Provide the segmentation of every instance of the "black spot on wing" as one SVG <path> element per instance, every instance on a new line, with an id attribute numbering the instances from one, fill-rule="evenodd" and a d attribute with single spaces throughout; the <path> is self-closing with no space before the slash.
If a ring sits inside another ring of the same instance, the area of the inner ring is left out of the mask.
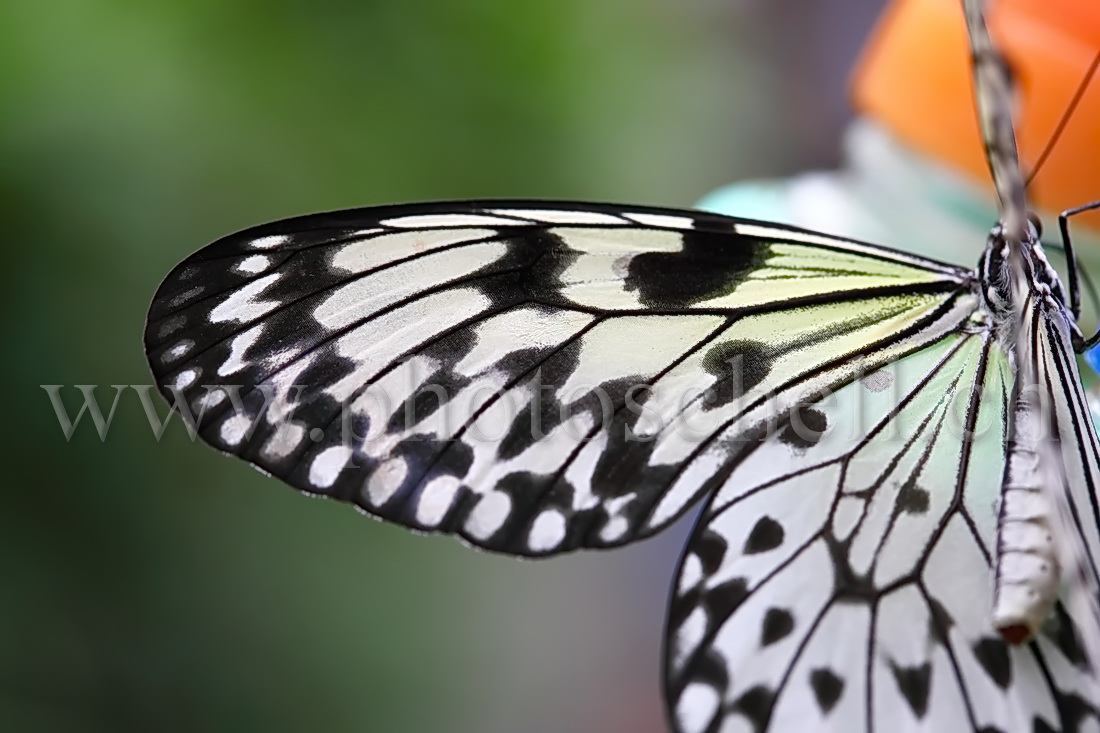
<path id="1" fill-rule="evenodd" d="M 1077 732 L 1088 730 L 1094 730 L 1094 726 L 1087 727 L 1081 724 L 1087 721 L 1095 722 L 1098 717 L 1096 703 L 1085 700 L 1075 693 L 1064 693 L 1055 689 L 1056 707 L 1061 718 L 1061 726 L 1057 728 L 1046 727 L 1042 730 L 1072 731 Z M 1039 730 L 1040 719 L 1036 717 L 1036 730 Z"/>
<path id="2" fill-rule="evenodd" d="M 516 415 L 498 446 L 498 457 L 503 460 L 514 458 L 546 436 L 571 415 L 580 410 L 559 403 L 554 388 L 566 383 L 578 366 L 582 344 L 578 339 L 555 351 L 549 358 L 535 350 L 518 351 L 511 367 L 519 371 L 519 366 L 529 355 L 532 365 L 542 359 L 541 364 L 533 375 L 529 384 L 534 396 Z"/>
<path id="3" fill-rule="evenodd" d="M 713 575 L 719 568 L 728 548 L 728 544 L 722 535 L 709 529 L 703 529 L 691 548 L 699 558 L 705 575 Z"/>
<path id="4" fill-rule="evenodd" d="M 416 436 L 401 443 L 393 452 L 406 456 L 409 460 L 410 465 L 431 465 L 427 473 L 410 471 L 410 478 L 422 476 L 421 481 L 429 481 L 438 476 L 444 475 L 462 478 L 468 473 L 474 459 L 474 450 L 471 446 L 447 440 L 431 440 Z M 439 460 L 435 460 L 435 456 L 442 454 Z"/>
<path id="5" fill-rule="evenodd" d="M 780 546 L 784 538 L 784 531 L 781 525 L 769 516 L 764 516 L 757 521 L 746 540 L 743 549 L 743 554 L 755 554 L 772 550 Z"/>
<path id="6" fill-rule="evenodd" d="M 1088 667 L 1088 660 L 1084 652 L 1082 644 L 1078 636 L 1072 620 L 1066 612 L 1062 604 L 1057 603 L 1048 624 L 1044 629 L 1053 640 L 1066 659 L 1076 666 L 1083 669 Z M 1053 626 L 1052 633 L 1048 630 Z"/>
<path id="7" fill-rule="evenodd" d="M 533 400 L 518 413 L 498 445 L 498 460 L 509 460 L 518 456 L 558 427 L 562 421 L 562 407 L 550 393 L 544 393 L 541 397 Z"/>
<path id="8" fill-rule="evenodd" d="M 560 241 L 542 229 L 525 228 L 514 233 L 507 232 L 503 238 L 508 247 L 506 255 L 473 274 L 472 285 L 491 302 L 490 309 L 497 310 L 530 300 L 531 292 L 546 289 L 556 289 L 558 277 L 575 258 L 560 252 Z M 506 276 L 484 277 L 508 269 Z"/>
<path id="9" fill-rule="evenodd" d="M 396 406 L 386 425 L 386 431 L 390 433 L 400 432 L 411 427 L 435 412 L 469 384 L 470 379 L 454 372 L 455 366 L 479 343 L 474 325 L 469 325 L 428 343 L 419 349 L 417 354 L 438 363 L 438 369 L 421 381 L 419 387 L 400 404 Z M 409 379 L 417 379 L 419 375 L 412 374 Z"/>
<path id="10" fill-rule="evenodd" d="M 419 349 L 418 353 L 439 362 L 442 368 L 452 370 L 478 344 L 479 338 L 473 324 L 459 329 L 441 338 L 437 338 Z"/>
<path id="11" fill-rule="evenodd" d="M 766 343 L 750 340 L 734 340 L 717 343 L 709 348 L 702 358 L 702 366 L 705 371 L 715 377 L 717 383 L 711 388 L 714 396 L 703 402 L 707 410 L 727 405 L 751 390 L 763 381 L 773 368 L 775 355 Z"/>
<path id="12" fill-rule="evenodd" d="M 931 665 L 927 662 L 922 665 L 911 667 L 902 666 L 891 662 L 890 667 L 899 690 L 917 719 L 922 719 L 927 712 L 931 686 Z"/>
<path id="13" fill-rule="evenodd" d="M 709 685 L 719 693 L 719 697 L 723 697 L 730 683 L 726 661 L 713 648 L 706 648 L 693 658 L 684 681 L 694 681 Z M 682 691 L 683 685 L 677 685 L 678 691 Z"/>
<path id="14" fill-rule="evenodd" d="M 590 406 L 601 411 L 597 416 L 597 423 L 609 427 L 606 447 L 599 457 L 592 475 L 591 486 L 593 494 L 604 499 L 617 497 L 638 491 L 641 487 L 638 481 L 638 466 L 648 465 L 648 456 L 652 450 L 652 442 L 639 442 L 623 422 L 614 420 L 615 411 L 623 402 L 625 393 L 632 385 L 637 384 L 642 377 L 607 382 L 602 389 L 603 394 L 612 396 L 613 403 L 595 402 Z M 655 486 L 654 479 L 664 483 L 675 475 L 675 470 L 670 471 L 668 466 L 648 466 L 645 470 L 648 486 Z"/>
<path id="15" fill-rule="evenodd" d="M 522 283 L 527 296 L 534 300 L 554 302 L 560 301 L 561 277 L 582 255 L 571 249 L 557 236 L 551 230 L 541 229 L 526 230 L 523 236 L 517 239 L 513 246 L 529 248 L 532 252 L 537 252 L 537 257 L 526 266 Z"/>
<path id="16" fill-rule="evenodd" d="M 1032 733 L 1058 733 L 1058 729 L 1054 728 L 1047 721 L 1037 716 L 1033 718 Z"/>
<path id="17" fill-rule="evenodd" d="M 976 658 L 991 679 L 1003 690 L 1007 690 L 1012 682 L 1012 673 L 1011 662 L 1007 647 L 1004 641 L 999 638 L 988 637 L 980 640 L 973 645 L 973 652 Z"/>
<path id="18" fill-rule="evenodd" d="M 723 622 L 745 601 L 749 594 L 747 581 L 743 578 L 735 578 L 704 592 L 703 600 L 708 616 L 716 627 Z"/>
<path id="19" fill-rule="evenodd" d="M 649 252 L 636 255 L 630 261 L 624 287 L 629 291 L 637 291 L 639 300 L 644 306 L 657 309 L 682 310 L 702 301 L 730 293 L 755 270 L 761 267 L 768 254 L 768 246 L 757 241 L 728 232 L 691 231 L 683 233 L 683 246 L 680 252 Z"/>
<path id="20" fill-rule="evenodd" d="M 702 602 L 704 592 L 699 583 L 681 593 L 673 593 L 666 623 L 667 629 L 678 629 L 688 617 Z"/>
<path id="21" fill-rule="evenodd" d="M 954 622 L 950 614 L 939 602 L 932 598 L 927 599 L 930 614 L 929 623 L 929 638 L 941 645 L 947 646 L 950 629 L 954 626 Z"/>
<path id="22" fill-rule="evenodd" d="M 388 433 L 399 433 L 416 425 L 430 416 L 441 408 L 470 383 L 470 379 L 446 370 L 437 370 L 420 385 L 391 415 L 386 427 Z"/>
<path id="23" fill-rule="evenodd" d="M 505 460 L 516 457 L 558 426 L 562 419 L 562 407 L 555 399 L 552 391 L 543 381 L 543 372 L 541 368 L 533 373 L 527 385 L 536 396 L 528 403 L 518 410 L 498 443 L 498 459 Z M 568 364 L 554 363 L 549 365 L 553 375 L 567 374 L 575 367 L 578 353 L 575 345 L 571 344 L 556 353 L 553 347 L 541 348 L 523 348 L 503 356 L 496 362 L 494 369 L 503 372 L 510 381 L 517 380 L 540 364 L 547 365 L 549 359 L 561 353 Z M 495 435 L 500 435 L 499 430 L 494 430 Z M 508 395 L 501 399 L 511 399 Z"/>
<path id="24" fill-rule="evenodd" d="M 798 405 L 790 411 L 791 419 L 783 428 L 778 435 L 779 440 L 797 450 L 805 450 L 817 444 L 829 427 L 827 416 L 822 412 L 807 405 Z"/>
<path id="25" fill-rule="evenodd" d="M 813 670 L 810 674 L 810 684 L 819 707 L 823 714 L 828 714 L 839 700 L 844 688 L 844 681 L 829 669 L 820 668 Z"/>
<path id="26" fill-rule="evenodd" d="M 775 700 L 775 694 L 769 687 L 758 685 L 749 689 L 738 698 L 731 706 L 731 711 L 744 715 L 750 722 L 754 730 L 760 733 L 766 730 Z"/>
<path id="27" fill-rule="evenodd" d="M 924 514 L 928 512 L 930 504 L 930 495 L 928 491 L 916 483 L 916 476 L 910 476 L 901 487 L 896 500 L 896 508 L 902 512 L 912 514 Z"/>
<path id="28" fill-rule="evenodd" d="M 761 646 L 767 646 L 777 642 L 789 635 L 794 628 L 794 619 L 788 610 L 777 608 L 772 608 L 767 611 L 762 625 L 760 642 Z"/>

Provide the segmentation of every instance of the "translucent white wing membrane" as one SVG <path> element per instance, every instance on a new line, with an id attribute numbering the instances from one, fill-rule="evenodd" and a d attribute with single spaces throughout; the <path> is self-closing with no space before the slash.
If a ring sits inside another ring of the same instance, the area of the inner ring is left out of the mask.
<path id="1" fill-rule="evenodd" d="M 1029 646 L 1008 646 L 991 625 L 990 565 L 996 553 L 998 503 L 1004 454 L 1012 373 L 1003 352 L 987 331 L 949 337 L 841 389 L 799 416 L 804 424 L 833 427 L 815 444 L 789 440 L 783 431 L 753 447 L 708 504 L 684 555 L 670 613 L 667 673 L 677 729 L 687 732 L 731 729 L 793 731 L 950 730 L 1000 731 L 1081 730 L 1097 724 L 1092 672 L 1084 660 L 1070 620 L 1060 608 L 1037 641 Z"/>
<path id="2" fill-rule="evenodd" d="M 1069 322 L 1062 307 L 1051 297 L 1039 297 L 1032 292 L 1025 305 L 1024 331 L 1027 335 L 1028 348 L 1018 358 L 1028 358 L 1028 370 L 1042 394 L 1049 395 L 1047 437 L 1044 447 L 1049 455 L 1037 463 L 1053 467 L 1052 475 L 1045 485 L 1054 498 L 1051 521 L 1056 541 L 1054 546 L 1064 586 L 1067 608 L 1078 623 L 1087 657 L 1100 661 L 1100 575 L 1097 564 L 1100 557 L 1100 447 L 1080 379 L 1070 339 Z M 1095 688 L 1092 696 L 1100 698 L 1100 688 Z"/>
<path id="3" fill-rule="evenodd" d="M 683 559 L 670 615 L 667 672 L 673 725 L 684 732 L 730 730 L 1085 730 L 1098 723 L 1087 685 L 1095 683 L 1072 624 L 1060 607 L 1034 644 L 1007 648 L 990 623 L 992 570 L 1011 378 L 1008 357 L 984 313 L 976 273 L 874 246 L 771 224 L 685 211 L 573 203 L 471 202 L 383 207 L 309 216 L 270 224 L 224 238 L 188 258 L 162 283 L 150 311 L 145 346 L 164 396 L 192 414 L 203 439 L 308 493 L 347 501 L 368 514 L 420 530 L 451 533 L 488 550 L 528 556 L 628 543 L 664 528 L 701 497 L 711 496 Z M 1075 498 L 1083 535 L 1095 552 L 1097 519 L 1090 486 Z M 1066 473 L 1097 476 L 1095 436 Z M 1086 421 L 1081 392 L 1073 380 L 1063 421 Z M 1072 357 L 1051 351 L 1052 370 L 1072 370 Z"/>

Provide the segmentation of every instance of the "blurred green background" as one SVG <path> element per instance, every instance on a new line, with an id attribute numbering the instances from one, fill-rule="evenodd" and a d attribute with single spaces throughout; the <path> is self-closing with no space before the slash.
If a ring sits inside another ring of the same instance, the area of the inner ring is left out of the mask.
<path id="1" fill-rule="evenodd" d="M 531 196 L 684 205 L 731 179 L 780 174 L 835 161 L 846 112 L 844 77 L 881 3 L 876 0 L 832 0 L 793 6 L 761 0 L 644 0 L 300 2 L 238 0 L 142 3 L 119 0 L 10 0 L 0 5 L 0 199 L 4 217 L 3 353 L 10 384 L 0 527 L 0 727 L 4 730 L 257 730 L 550 732 L 663 730 L 659 659 L 665 599 L 684 529 L 624 551 L 525 563 L 468 551 L 449 538 L 425 538 L 365 519 L 347 507 L 308 499 L 190 440 L 177 421 L 158 442 L 134 392 L 124 392 L 104 442 L 86 418 L 67 442 L 42 384 L 62 384 L 71 416 L 81 403 L 74 384 L 95 384 L 106 408 L 116 385 L 150 382 L 140 343 L 145 311 L 158 281 L 178 260 L 222 234 L 265 220 L 317 210 L 416 199 Z"/>

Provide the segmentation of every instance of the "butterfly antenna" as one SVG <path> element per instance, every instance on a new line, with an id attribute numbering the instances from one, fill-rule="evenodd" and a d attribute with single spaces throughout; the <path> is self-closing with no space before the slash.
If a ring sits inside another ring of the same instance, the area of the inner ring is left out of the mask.
<path id="1" fill-rule="evenodd" d="M 1069 104 L 1061 116 L 1053 132 L 1025 181 L 1025 187 L 1029 187 L 1035 177 L 1039 172 L 1052 151 L 1074 113 L 1085 93 L 1100 64 L 1100 52 L 1098 52 L 1091 63 L 1082 80 L 1078 86 Z"/>
<path id="2" fill-rule="evenodd" d="M 1006 61 L 990 37 L 983 14 L 984 0 L 962 0 L 969 40 L 978 119 L 992 181 L 999 203 L 1000 230 L 1006 242 L 1018 244 L 1027 241 L 1030 228 L 1027 218 L 1024 182 L 1020 171 L 1019 158 L 1011 114 L 1012 82 Z M 1014 275 L 1022 283 L 1024 264 L 1017 256 L 1018 246 L 1010 249 Z"/>

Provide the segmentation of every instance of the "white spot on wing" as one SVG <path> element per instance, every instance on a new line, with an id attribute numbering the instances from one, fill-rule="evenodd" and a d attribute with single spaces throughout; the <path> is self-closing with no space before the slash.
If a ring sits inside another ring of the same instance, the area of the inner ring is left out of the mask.
<path id="1" fill-rule="evenodd" d="M 556 346 L 575 334 L 595 318 L 591 315 L 575 311 L 564 310 L 555 312 L 531 306 L 524 306 L 495 315 L 477 324 L 474 329 L 477 338 L 472 348 L 453 368 L 454 373 L 469 376 L 479 374 L 497 365 L 503 354 L 522 348 L 545 348 Z"/>
<path id="2" fill-rule="evenodd" d="M 204 289 L 203 286 L 196 286 L 176 295 L 169 301 L 169 305 L 173 307 L 177 307 L 186 303 L 202 293 Z"/>
<path id="3" fill-rule="evenodd" d="M 248 284 L 233 292 L 221 303 L 210 312 L 210 320 L 215 323 L 230 321 L 247 322 L 254 320 L 276 308 L 281 304 L 277 301 L 265 301 L 256 299 L 260 294 L 281 277 L 280 273 L 273 273 Z"/>
<path id="4" fill-rule="evenodd" d="M 194 341 L 190 339 L 183 339 L 175 344 L 162 355 L 161 361 L 166 364 L 184 356 L 194 347 Z"/>
<path id="5" fill-rule="evenodd" d="M 367 497 L 374 506 L 380 506 L 387 502 L 398 490 L 408 474 L 408 462 L 402 457 L 396 456 L 387 460 L 377 467 L 367 481 L 366 488 Z"/>
<path id="6" fill-rule="evenodd" d="M 311 366 L 317 358 L 318 352 L 308 352 L 300 358 L 282 368 L 272 376 L 268 384 L 270 400 L 264 413 L 264 417 L 269 424 L 275 425 L 287 418 L 300 404 L 299 399 L 302 395 L 303 391 L 302 385 L 295 384 L 296 379 Z"/>
<path id="7" fill-rule="evenodd" d="M 177 374 L 173 385 L 178 389 L 183 389 L 194 383 L 199 374 L 198 369 L 186 369 Z"/>
<path id="8" fill-rule="evenodd" d="M 285 235 L 269 235 L 252 240 L 248 245 L 253 249 L 271 249 L 279 247 L 289 242 L 291 237 Z"/>
<path id="9" fill-rule="evenodd" d="M 612 542 L 620 539 L 627 531 L 630 525 L 628 519 L 623 515 L 623 511 L 637 498 L 636 493 L 631 493 L 608 500 L 604 506 L 608 519 L 599 532 L 600 539 L 606 542 Z M 584 482 L 586 486 L 591 482 Z"/>
<path id="10" fill-rule="evenodd" d="M 238 263 L 233 269 L 240 274 L 249 275 L 257 274 L 267 269 L 271 264 L 271 260 L 268 256 L 262 255 L 251 255 Z"/>
<path id="11" fill-rule="evenodd" d="M 197 411 L 203 411 L 216 406 L 222 402 L 227 398 L 227 394 L 221 387 L 210 390 L 197 399 L 195 404 Z"/>
<path id="12" fill-rule="evenodd" d="M 157 333 L 159 338 L 165 338 L 177 331 L 186 324 L 186 318 L 181 315 L 177 315 L 170 318 L 163 322 L 160 326 Z"/>
<path id="13" fill-rule="evenodd" d="M 794 239 L 801 243 L 816 244 L 828 247 L 836 247 L 847 248 L 848 242 L 824 235 L 818 235 L 801 232 L 795 232 L 782 228 L 757 224 L 743 223 L 737 223 L 732 226 L 738 234 L 764 239 L 788 240 Z"/>
<path id="14" fill-rule="evenodd" d="M 703 577 L 703 572 L 701 560 L 697 554 L 693 552 L 689 552 L 685 557 L 680 572 L 680 576 L 678 580 L 677 593 L 681 595 L 697 585 Z"/>
<path id="15" fill-rule="evenodd" d="M 289 456 L 301 443 L 305 435 L 305 428 L 299 424 L 287 422 L 278 426 L 273 434 L 263 446 L 262 452 L 265 457 L 280 459 Z"/>
<path id="16" fill-rule="evenodd" d="M 554 395 L 565 405 L 581 398 L 606 382 L 619 378 L 656 373 L 675 361 L 678 357 L 707 336 L 723 323 L 723 316 L 625 316 L 598 324 L 582 336 L 576 366 Z M 610 345 L 614 345 L 614 357 L 609 359 Z"/>
<path id="17" fill-rule="evenodd" d="M 493 491 L 484 495 L 471 512 L 465 527 L 466 531 L 476 539 L 485 540 L 492 536 L 505 522 L 511 510 L 511 499 L 507 494 L 497 491 Z"/>
<path id="18" fill-rule="evenodd" d="M 352 455 L 352 451 L 350 447 L 342 445 L 336 445 L 323 450 L 314 458 L 310 466 L 308 477 L 310 484 L 319 489 L 326 489 L 332 486 Z"/>
<path id="19" fill-rule="evenodd" d="M 625 518 L 620 516 L 616 516 L 610 518 L 600 531 L 600 539 L 606 542 L 612 542 L 621 538 L 629 528 L 629 521 Z"/>
<path id="20" fill-rule="evenodd" d="M 330 264 L 334 269 L 355 273 L 365 272 L 398 260 L 466 242 L 474 242 L 494 237 L 498 234 L 491 229 L 452 229 L 454 230 L 403 231 L 351 242 L 334 253 Z"/>
<path id="21" fill-rule="evenodd" d="M 624 216 L 640 224 L 650 226 L 663 227 L 677 229 L 692 229 L 694 226 L 694 221 L 689 217 L 676 216 L 660 214 L 640 213 L 635 213 L 625 212 Z"/>
<path id="22" fill-rule="evenodd" d="M 482 227 L 508 225 L 515 226 L 523 223 L 509 219 L 483 215 L 463 213 L 454 213 L 450 214 L 432 214 L 401 217 L 378 222 L 384 226 L 399 228 L 469 227 Z"/>
<path id="23" fill-rule="evenodd" d="M 336 342 L 337 354 L 352 360 L 357 364 L 352 371 L 325 389 L 325 393 L 342 402 L 347 400 L 380 370 L 392 362 L 394 355 L 403 353 L 449 327 L 483 311 L 490 304 L 486 297 L 472 288 L 446 291 L 427 296 L 389 312 L 355 328 Z"/>
<path id="24" fill-rule="evenodd" d="M 631 228 L 615 229 L 585 228 L 563 228 L 553 229 L 554 234 L 561 238 L 568 247 L 575 251 L 592 255 L 609 254 L 617 257 L 623 254 L 635 254 L 643 252 L 656 252 L 677 253 L 682 251 L 684 234 L 674 231 Z M 572 281 L 564 274 L 561 279 L 565 282 Z"/>
<path id="25" fill-rule="evenodd" d="M 564 540 L 566 532 L 566 520 L 563 514 L 555 509 L 549 509 L 542 512 L 535 520 L 530 531 L 528 542 L 530 549 L 536 552 L 546 552 L 554 549 Z"/>
<path id="26" fill-rule="evenodd" d="M 234 373 L 248 366 L 248 363 L 244 361 L 244 353 L 256 342 L 263 330 L 263 325 L 261 324 L 239 334 L 234 338 L 230 345 L 230 354 L 216 372 L 220 376 L 226 376 Z"/>
<path id="27" fill-rule="evenodd" d="M 706 730 L 718 711 L 720 701 L 717 691 L 709 685 L 693 682 L 686 686 L 677 701 L 676 708 L 676 717 L 683 733 L 696 733 Z"/>
<path id="28" fill-rule="evenodd" d="M 491 212 L 506 216 L 514 216 L 540 222 L 556 224 L 602 224 L 623 225 L 627 223 L 624 219 L 610 214 L 595 212 L 547 209 L 496 209 Z"/>
<path id="29" fill-rule="evenodd" d="M 410 260 L 356 279 L 336 289 L 318 305 L 313 314 L 314 318 L 329 330 L 340 329 L 367 318 L 385 307 L 421 293 L 428 284 L 436 285 L 471 274 L 495 262 L 506 254 L 508 245 L 495 241 L 475 244 Z"/>
<path id="30" fill-rule="evenodd" d="M 707 630 L 707 614 L 701 607 L 696 606 L 682 623 L 676 631 L 676 644 L 672 661 L 675 669 L 680 670 L 691 653 L 695 652 L 703 640 Z"/>
<path id="31" fill-rule="evenodd" d="M 220 427 L 219 431 L 219 435 L 222 441 L 227 445 L 233 447 L 239 445 L 247 433 L 252 421 L 248 415 L 240 414 L 235 414 L 224 421 Z"/>
<path id="32" fill-rule="evenodd" d="M 431 527 L 436 526 L 441 522 L 453 505 L 455 497 L 461 485 L 460 481 L 454 476 L 444 475 L 433 479 L 425 486 L 420 495 L 416 510 L 416 521 L 422 525 Z"/>

